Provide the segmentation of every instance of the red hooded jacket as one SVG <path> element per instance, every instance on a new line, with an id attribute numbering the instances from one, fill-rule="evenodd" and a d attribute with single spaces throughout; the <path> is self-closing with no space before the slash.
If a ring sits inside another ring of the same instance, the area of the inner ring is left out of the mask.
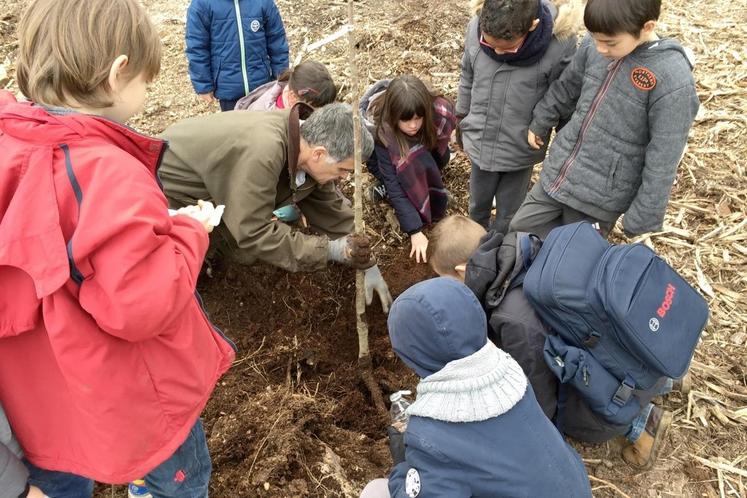
<path id="1" fill-rule="evenodd" d="M 0 91 L 0 380 L 0 401 L 29 461 L 48 470 L 66 471 L 109 483 L 118 483 L 142 477 L 168 458 L 183 443 L 205 405 L 220 375 L 228 369 L 235 355 L 230 344 L 208 320 L 195 293 L 195 284 L 208 244 L 208 236 L 198 222 L 186 216 L 168 216 L 166 201 L 155 174 L 166 144 L 103 118 L 79 114 L 56 115 L 30 103 L 18 103 L 9 93 Z"/>

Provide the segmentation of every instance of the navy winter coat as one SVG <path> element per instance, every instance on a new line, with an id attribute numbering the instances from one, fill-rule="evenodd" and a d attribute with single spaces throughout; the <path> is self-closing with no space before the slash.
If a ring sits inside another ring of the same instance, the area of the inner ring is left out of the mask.
<path id="1" fill-rule="evenodd" d="M 510 498 L 553 497 L 583 498 L 592 496 L 583 463 L 573 449 L 564 442 L 562 437 L 540 409 L 529 384 L 524 397 L 507 413 L 481 422 L 453 423 L 412 416 L 405 435 L 406 461 L 396 466 L 389 477 L 389 487 L 392 498 L 406 498 L 406 475 L 411 467 L 418 470 L 421 489 L 419 498 L 442 498 L 492 497 Z"/>
<path id="2" fill-rule="evenodd" d="M 504 353 L 493 346 L 487 346 L 487 326 L 485 314 L 473 293 L 456 279 L 444 277 L 427 280 L 415 285 L 400 295 L 391 308 L 388 323 L 392 347 L 401 360 L 423 378 L 418 387 L 418 399 L 410 408 L 411 415 L 405 434 L 405 461 L 395 467 L 389 476 L 389 490 L 392 498 L 435 498 L 500 497 L 504 498 L 553 497 L 591 498 L 591 491 L 584 466 L 576 452 L 568 445 L 543 413 L 519 366 Z M 463 362 L 484 357 L 487 348 L 497 350 L 495 371 L 484 373 L 491 366 L 477 361 L 468 365 Z M 501 414 L 485 416 L 481 400 L 500 401 Z M 463 422 L 444 421 L 443 412 L 454 412 Z M 441 397 L 431 404 L 434 386 L 441 386 Z M 461 362 L 461 371 L 453 368 Z M 433 382 L 427 390 L 429 378 Z"/>
<path id="3" fill-rule="evenodd" d="M 189 75 L 196 93 L 201 94 L 213 92 L 216 98 L 223 100 L 238 99 L 257 87 L 271 80 L 275 80 L 288 66 L 288 45 L 282 20 L 273 0 L 192 0 L 188 9 L 186 29 L 186 52 L 189 64 Z"/>

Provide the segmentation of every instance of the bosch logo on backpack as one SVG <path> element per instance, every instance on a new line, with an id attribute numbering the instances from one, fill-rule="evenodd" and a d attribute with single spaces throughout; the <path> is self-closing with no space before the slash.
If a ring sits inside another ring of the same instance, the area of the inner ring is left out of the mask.
<path id="1" fill-rule="evenodd" d="M 674 297 L 676 292 L 676 288 L 670 283 L 668 283 L 664 298 L 661 304 L 657 311 L 657 315 L 661 318 L 664 318 L 671 307 L 673 302 Z"/>
<path id="2" fill-rule="evenodd" d="M 660 329 L 660 324 L 658 319 L 654 317 L 652 317 L 649 321 L 649 328 L 652 332 L 656 332 Z"/>

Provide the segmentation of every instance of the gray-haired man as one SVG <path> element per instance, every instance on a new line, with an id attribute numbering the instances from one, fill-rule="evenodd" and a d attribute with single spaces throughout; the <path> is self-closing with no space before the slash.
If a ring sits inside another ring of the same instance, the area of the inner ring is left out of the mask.
<path id="1" fill-rule="evenodd" d="M 283 112 L 231 112 L 201 116 L 181 121 L 166 129 L 161 136 L 170 142 L 159 172 L 171 209 L 195 204 L 200 199 L 226 205 L 222 224 L 216 227 L 212 242 L 221 244 L 234 260 L 246 264 L 262 261 L 290 271 L 311 271 L 324 268 L 330 260 L 361 269 L 366 267 L 366 292 L 369 305 L 376 290 L 386 312 L 392 298 L 377 266 L 369 267 L 372 260 L 367 238 L 349 235 L 354 231 L 353 213 L 334 188 L 334 180 L 347 177 L 354 168 L 352 115 L 349 105 L 331 104 L 316 111 L 301 123 L 298 115 L 301 105 Z M 315 235 L 294 231 L 286 221 L 292 221 L 295 213 L 302 214 Z M 362 127 L 362 152 L 364 161 L 373 150 L 373 140 L 368 132 Z"/>

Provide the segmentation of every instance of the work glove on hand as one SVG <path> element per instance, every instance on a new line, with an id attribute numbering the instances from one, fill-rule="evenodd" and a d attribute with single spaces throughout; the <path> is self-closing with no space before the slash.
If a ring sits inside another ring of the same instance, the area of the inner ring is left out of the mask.
<path id="1" fill-rule="evenodd" d="M 389 447 L 394 466 L 405 461 L 405 453 L 404 434 L 400 432 L 395 428 L 390 425 L 387 427 L 387 431 L 389 438 Z"/>
<path id="2" fill-rule="evenodd" d="M 328 261 L 333 261 L 351 266 L 353 268 L 361 270 L 372 267 L 375 263 L 375 259 L 372 254 L 370 248 L 370 241 L 367 236 L 360 234 L 352 234 L 329 242 L 328 249 Z"/>
<path id="3" fill-rule="evenodd" d="M 377 265 L 375 265 L 366 270 L 364 275 L 366 304 L 370 305 L 372 302 L 374 291 L 378 294 L 384 314 L 388 313 L 391 304 L 393 300 L 387 285 Z"/>

